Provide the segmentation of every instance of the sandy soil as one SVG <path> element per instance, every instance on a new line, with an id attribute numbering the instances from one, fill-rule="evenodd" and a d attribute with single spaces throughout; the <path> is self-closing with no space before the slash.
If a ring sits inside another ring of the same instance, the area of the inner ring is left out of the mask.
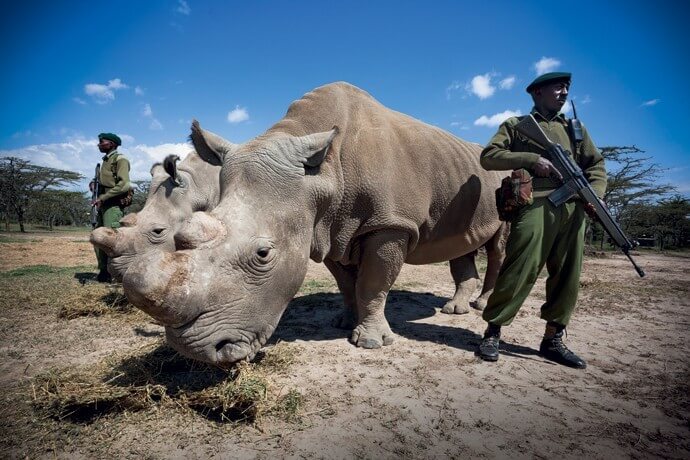
<path id="1" fill-rule="evenodd" d="M 306 282 L 314 288 L 292 301 L 272 339 L 300 348 L 301 353 L 286 375 L 277 376 L 275 384 L 300 389 L 306 400 L 300 423 L 265 420 L 258 426 L 219 425 L 199 415 L 182 412 L 161 418 L 135 413 L 116 419 L 105 417 L 76 433 L 67 446 L 46 445 L 43 456 L 138 458 L 463 458 L 471 457 L 552 458 L 690 458 L 690 344 L 690 256 L 645 252 L 636 257 L 649 275 L 640 280 L 625 257 L 586 258 L 579 304 L 565 342 L 589 362 L 584 372 L 555 365 L 536 355 L 544 324 L 538 317 L 545 281 L 541 278 L 512 326 L 504 329 L 501 359 L 496 363 L 482 363 L 474 353 L 485 325 L 477 311 L 457 316 L 438 312 L 453 292 L 450 275 L 445 265 L 405 266 L 388 300 L 386 315 L 397 338 L 394 344 L 379 350 L 360 350 L 347 342 L 347 332 L 329 325 L 339 311 L 341 299 L 326 267 L 311 263 Z M 160 340 L 163 330 L 141 314 L 125 321 L 115 316 L 58 321 L 49 306 L 22 305 L 0 313 L 0 388 L 11 389 L 48 368 L 97 362 L 112 353 Z M 94 265 L 93 253 L 85 235 L 54 237 L 39 235 L 26 242 L 0 243 L 0 272 L 26 265 L 55 264 L 70 266 Z M 17 446 L 2 453 L 4 457 L 22 457 L 28 452 Z M 3 426 L 13 428 L 13 422 L 5 420 Z"/>

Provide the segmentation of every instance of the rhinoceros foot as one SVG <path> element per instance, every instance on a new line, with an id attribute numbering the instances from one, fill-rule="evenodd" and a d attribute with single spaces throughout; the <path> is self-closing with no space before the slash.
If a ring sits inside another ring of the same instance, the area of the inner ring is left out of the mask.
<path id="1" fill-rule="evenodd" d="M 356 346 L 369 349 L 380 348 L 385 345 L 389 345 L 393 343 L 394 339 L 394 335 L 387 323 L 385 322 L 382 324 L 378 324 L 371 326 L 366 326 L 362 324 L 358 325 L 353 331 L 350 339 Z"/>
<path id="2" fill-rule="evenodd" d="M 461 302 L 456 302 L 453 298 L 442 307 L 441 312 L 448 314 L 465 314 L 470 311 L 469 307 L 469 303 L 465 301 Z"/>
<path id="3" fill-rule="evenodd" d="M 482 311 L 484 310 L 487 304 L 488 299 L 491 292 L 486 292 L 488 293 L 483 294 L 477 298 L 477 299 L 470 303 L 471 307 L 477 310 Z"/>

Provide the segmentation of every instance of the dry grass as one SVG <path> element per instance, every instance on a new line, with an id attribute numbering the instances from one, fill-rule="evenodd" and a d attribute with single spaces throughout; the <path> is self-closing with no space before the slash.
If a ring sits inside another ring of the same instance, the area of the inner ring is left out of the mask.
<path id="1" fill-rule="evenodd" d="M 270 414 L 286 420 L 296 419 L 302 403 L 302 395 L 294 389 L 284 394 L 270 382 L 272 378 L 288 369 L 298 351 L 294 345 L 279 344 L 267 350 L 253 362 L 243 362 L 231 369 L 224 370 L 185 358 L 163 344 L 144 347 L 134 353 L 111 357 L 95 365 L 74 369 L 54 369 L 35 377 L 31 383 L 31 397 L 36 413 L 59 420 L 67 420 L 77 423 L 87 423 L 103 416 L 144 410 L 160 407 L 171 409 L 192 410 L 213 421 L 257 423 L 262 416 Z"/>
<path id="2" fill-rule="evenodd" d="M 57 312 L 57 318 L 68 320 L 86 316 L 121 315 L 129 315 L 137 311 L 127 300 L 122 291 L 121 285 L 95 283 L 95 274 L 89 266 L 67 267 L 55 267 L 39 265 L 25 267 L 0 273 L 0 310 L 25 309 L 29 306 L 36 308 L 48 308 Z"/>

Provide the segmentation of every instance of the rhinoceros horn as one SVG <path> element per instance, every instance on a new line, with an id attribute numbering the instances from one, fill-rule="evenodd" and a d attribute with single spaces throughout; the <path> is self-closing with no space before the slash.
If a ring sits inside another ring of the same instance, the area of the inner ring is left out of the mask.
<path id="1" fill-rule="evenodd" d="M 222 165 L 225 154 L 234 150 L 236 146 L 219 136 L 211 132 L 205 130 L 201 128 L 197 120 L 193 120 L 191 128 L 190 138 L 197 152 L 204 160 L 213 165 L 220 166 Z"/>

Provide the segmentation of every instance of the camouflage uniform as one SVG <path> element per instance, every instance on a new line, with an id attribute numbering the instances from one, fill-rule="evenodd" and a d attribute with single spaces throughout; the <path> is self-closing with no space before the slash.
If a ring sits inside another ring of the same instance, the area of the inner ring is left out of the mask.
<path id="1" fill-rule="evenodd" d="M 564 326 L 568 324 L 577 300 L 584 242 L 584 207 L 580 199 L 571 199 L 556 209 L 546 198 L 559 184 L 550 178 L 533 177 L 534 203 L 522 209 L 511 223 L 511 230 L 506 249 L 506 257 L 501 268 L 494 290 L 483 313 L 484 320 L 493 325 L 501 326 L 510 324 L 529 293 L 545 264 L 548 272 L 546 284 L 546 301 L 541 308 L 541 318 Z M 481 154 L 481 164 L 487 170 L 508 170 L 526 168 L 534 176 L 532 168 L 541 155 L 549 158 L 544 150 L 515 131 L 514 126 L 520 121 L 521 117 L 513 117 L 504 122 Z M 567 119 L 560 113 L 549 121 L 533 108 L 532 114 L 551 141 L 561 145 L 570 152 L 575 152 L 574 158 L 598 195 L 602 197 L 605 191 L 607 178 L 602 156 L 583 127 L 583 141 L 574 146 L 568 134 Z"/>
<path id="2" fill-rule="evenodd" d="M 132 188 L 130 183 L 129 176 L 130 165 L 128 160 L 123 156 L 114 150 L 103 157 L 103 162 L 100 169 L 100 183 L 98 199 L 102 202 L 98 212 L 98 221 L 96 227 L 100 227 L 104 226 L 112 228 L 120 228 L 120 221 L 124 215 L 124 208 L 120 202 L 124 195 Z M 101 249 L 95 249 L 98 260 L 98 267 L 101 272 L 107 271 L 108 256 Z"/>

